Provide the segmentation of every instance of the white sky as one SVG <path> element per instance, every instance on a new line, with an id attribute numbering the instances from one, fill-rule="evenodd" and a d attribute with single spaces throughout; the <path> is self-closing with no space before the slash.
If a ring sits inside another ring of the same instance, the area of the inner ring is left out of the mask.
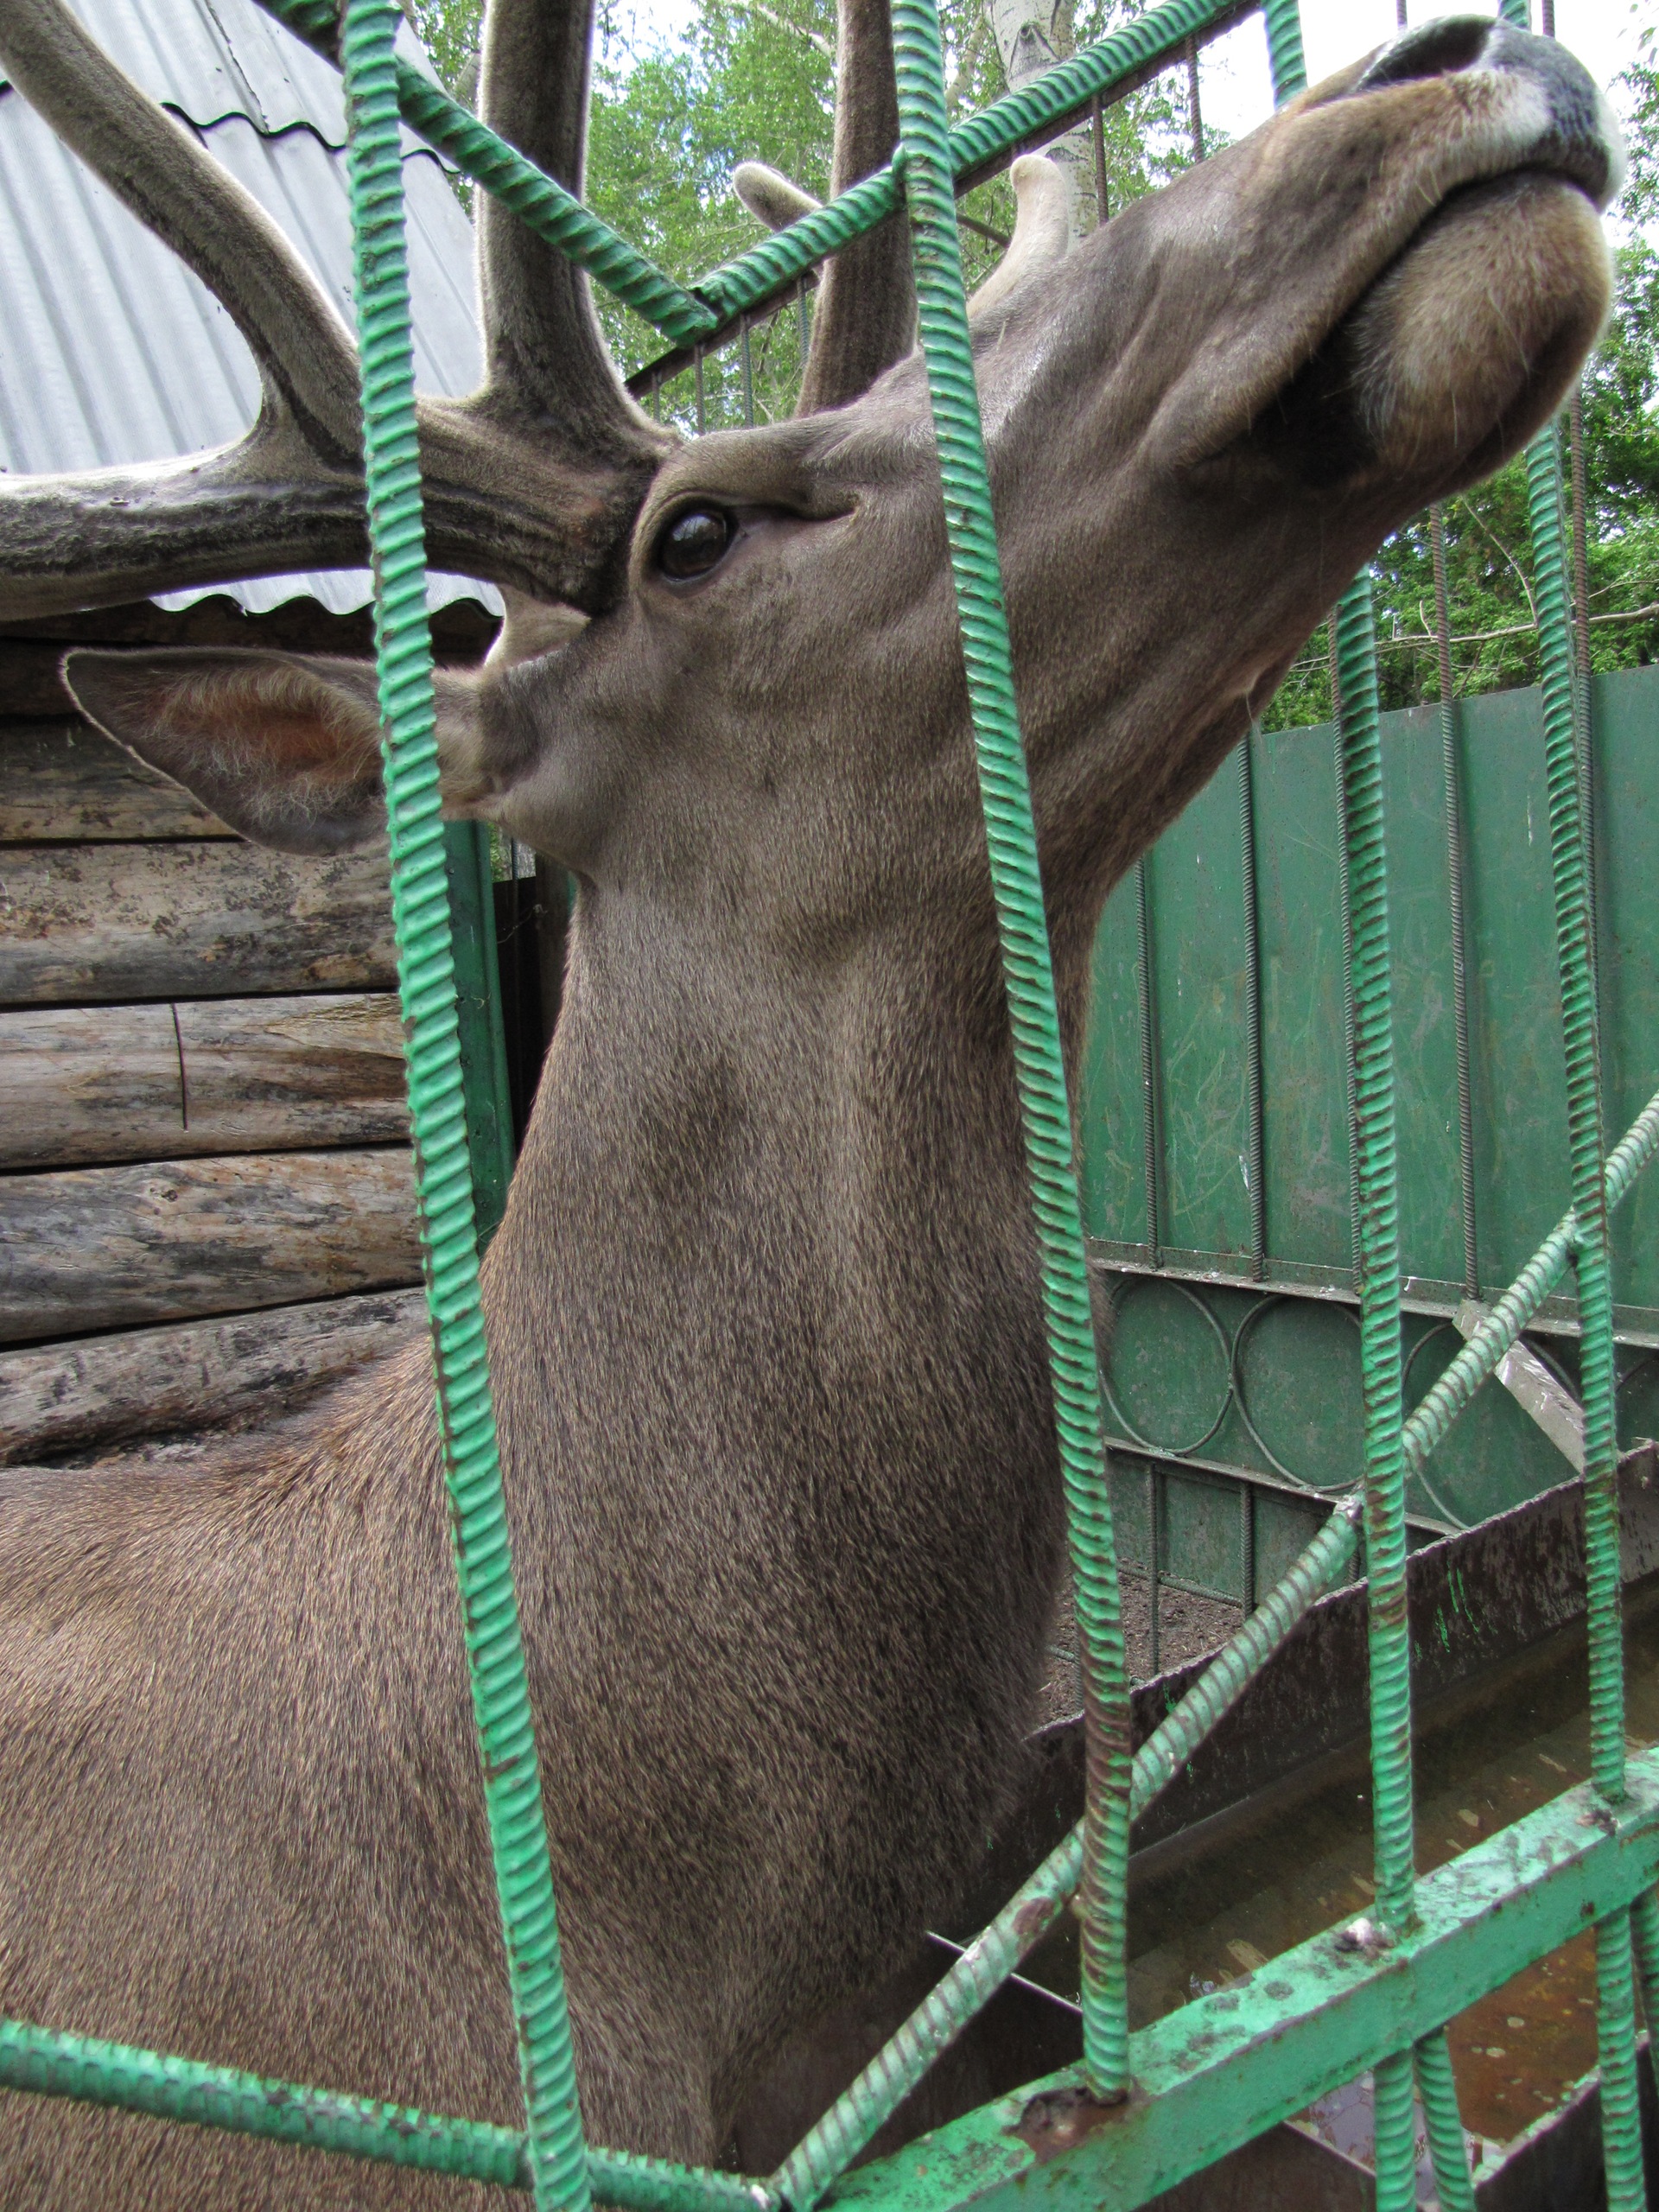
<path id="1" fill-rule="evenodd" d="M 1200 65 L 1200 97 L 1205 116 L 1238 138 L 1269 113 L 1272 103 L 1263 31 L 1259 17 L 1248 20 L 1205 50 Z M 1556 0 L 1556 33 L 1605 88 L 1634 56 L 1638 30 L 1656 20 L 1656 0 Z M 1395 0 L 1301 0 L 1304 41 L 1310 82 L 1318 79 L 1394 35 L 1397 19 Z M 1414 0 L 1407 11 L 1413 22 L 1459 10 L 1452 0 L 1433 6 Z M 1541 20 L 1537 0 L 1533 0 L 1535 25 Z M 659 6 L 674 5 L 674 0 L 657 0 Z M 1489 12 L 1477 6 L 1465 12 Z"/>
<path id="2" fill-rule="evenodd" d="M 1236 139 L 1266 118 L 1272 105 L 1264 36 L 1260 17 L 1252 17 L 1205 50 L 1201 65 L 1201 101 L 1205 117 Z M 1659 16 L 1659 0 L 1557 0 L 1556 31 L 1605 87 L 1634 55 L 1638 30 Z M 1301 0 L 1304 41 L 1310 80 L 1316 80 L 1392 36 L 1396 24 L 1395 0 Z M 618 11 L 640 45 L 679 33 L 691 19 L 695 0 L 623 0 Z M 1411 0 L 1408 13 L 1413 22 L 1457 10 L 1456 0 L 1433 5 Z"/>

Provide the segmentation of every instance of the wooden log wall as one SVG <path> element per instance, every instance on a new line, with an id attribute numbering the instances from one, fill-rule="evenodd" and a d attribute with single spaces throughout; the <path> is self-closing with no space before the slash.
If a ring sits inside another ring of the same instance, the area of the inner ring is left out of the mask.
<path id="1" fill-rule="evenodd" d="M 229 1416 L 276 1414 L 420 1329 L 423 1317 L 385 850 L 310 861 L 258 852 L 79 720 L 55 675 L 69 633 L 114 642 L 263 630 L 220 601 L 169 620 L 151 608 L 72 620 L 62 638 L 0 632 L 0 1461 L 84 1457 L 126 1440 L 200 1431 Z M 290 607 L 270 642 L 340 651 L 367 641 L 302 632 L 345 627 Z M 456 657 L 474 658 L 487 641 L 488 627 L 448 642 Z"/>

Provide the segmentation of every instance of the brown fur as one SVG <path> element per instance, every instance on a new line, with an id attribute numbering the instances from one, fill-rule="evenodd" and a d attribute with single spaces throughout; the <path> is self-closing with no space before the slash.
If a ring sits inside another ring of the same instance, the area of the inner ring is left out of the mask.
<path id="1" fill-rule="evenodd" d="M 664 461 L 635 523 L 625 589 L 563 648 L 486 671 L 445 728 L 486 814 L 579 874 L 565 1005 L 484 1289 L 586 2117 L 594 2140 L 701 2160 L 716 2152 L 756 2064 L 789 2032 L 876 1976 L 966 1881 L 1018 1767 L 1062 1529 L 1011 1064 L 923 377 L 912 358 L 847 409 L 689 445 Z M 1515 63 L 1362 87 L 1350 72 L 1013 291 L 978 329 L 979 367 L 1068 1049 L 1077 1048 L 1090 942 L 1109 886 L 1211 773 L 1353 569 L 1405 516 L 1511 452 L 1558 402 L 1604 311 L 1606 276 L 1579 183 L 1539 178 L 1433 213 L 1447 194 L 1529 164 Z M 247 1452 L 196 1482 L 124 1470 L 3 1478 L 0 2005 L 32 2019 L 506 2122 L 518 2095 L 423 1350 L 346 1389 L 286 1455 Z M 0 2104 L 5 2198 L 35 2207 L 454 2205 L 458 2186 L 16 2096 Z M 177 664 L 73 656 L 70 680 L 106 726 L 184 779 L 219 772 L 209 739 L 165 726 Z M 713 575 L 681 588 L 653 566 L 661 524 L 699 502 L 734 511 L 744 533 Z M 1516 338 L 1505 367 L 1461 342 L 1478 301 Z"/>

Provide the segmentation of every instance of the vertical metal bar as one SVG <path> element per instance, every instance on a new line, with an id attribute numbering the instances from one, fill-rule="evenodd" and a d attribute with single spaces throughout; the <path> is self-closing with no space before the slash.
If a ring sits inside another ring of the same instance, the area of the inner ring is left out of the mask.
<path id="1" fill-rule="evenodd" d="M 1255 1486 L 1247 1480 L 1239 1484 L 1240 1513 L 1241 1603 L 1246 1618 L 1255 1611 L 1256 1604 L 1256 1560 Z"/>
<path id="2" fill-rule="evenodd" d="M 1348 836 L 1345 818 L 1340 801 L 1343 781 L 1344 699 L 1338 645 L 1338 609 L 1333 608 L 1328 623 L 1328 655 L 1332 704 L 1334 760 L 1338 799 L 1337 829 L 1339 919 L 1343 958 L 1343 1009 L 1344 1050 L 1344 1083 L 1347 1109 L 1351 1208 L 1351 1266 L 1359 1268 L 1360 1192 L 1354 1078 L 1355 1038 L 1354 963 Z"/>
<path id="3" fill-rule="evenodd" d="M 1423 2110 L 1440 2212 L 1476 2212 L 1476 2202 L 1468 2163 L 1466 2142 L 1459 2115 L 1448 2046 L 1443 2032 L 1424 2039 L 1414 2049 L 1417 2088 Z"/>
<path id="4" fill-rule="evenodd" d="M 1254 795 L 1253 728 L 1247 731 L 1239 750 L 1239 786 L 1245 960 L 1246 1085 L 1247 1142 L 1246 1165 L 1250 1223 L 1250 1274 L 1259 1282 L 1266 1277 L 1266 1200 L 1264 1160 L 1264 1093 L 1258 885 Z"/>
<path id="5" fill-rule="evenodd" d="M 468 822 L 444 825 L 443 842 L 450 911 L 465 1123 L 474 1182 L 475 1226 L 479 1252 L 484 1251 L 501 1218 L 513 1165 L 512 1119 L 496 941 L 490 832 L 484 825 Z"/>
<path id="6" fill-rule="evenodd" d="M 744 420 L 746 427 L 753 427 L 755 416 L 750 321 L 747 312 L 741 319 L 740 340 Z"/>
<path id="7" fill-rule="evenodd" d="M 694 347 L 695 403 L 696 432 L 700 435 L 703 434 L 705 427 L 704 359 L 702 346 L 698 345 Z"/>
<path id="8" fill-rule="evenodd" d="M 1150 1465 L 1147 1471 L 1147 1504 L 1148 1523 L 1147 1580 L 1149 1599 L 1148 1676 L 1155 1676 L 1160 1670 L 1160 1478 L 1155 1465 Z"/>
<path id="9" fill-rule="evenodd" d="M 1569 409 L 1569 504 L 1572 538 L 1577 722 L 1581 810 L 1586 844 L 1586 893 L 1590 910 L 1592 976 L 1599 984 L 1599 958 L 1598 873 L 1595 792 L 1595 757 L 1590 642 L 1586 467 L 1583 429 L 1583 388 L 1581 380 L 1575 387 Z"/>
<path id="10" fill-rule="evenodd" d="M 1391 991 L 1373 605 L 1369 577 L 1362 576 L 1344 594 L 1337 616 L 1344 715 L 1341 727 L 1342 805 L 1350 880 L 1352 951 L 1354 1147 L 1359 1203 L 1355 1272 L 1360 1306 L 1375 1874 L 1378 1916 L 1395 1936 L 1408 1931 L 1414 1916 L 1409 1647 L 1406 1605 L 1406 1531 Z M 1379 2060 L 1374 2069 L 1377 2212 L 1414 2212 L 1416 2159 L 1412 2057 L 1406 2051 Z"/>
<path id="11" fill-rule="evenodd" d="M 1148 855 L 1142 855 L 1136 863 L 1137 981 L 1143 1114 L 1143 1172 L 1147 1220 L 1147 1243 L 1150 1264 L 1155 1268 L 1160 1264 L 1160 1230 L 1159 1201 L 1159 1128 L 1157 1105 L 1157 1024 L 1153 953 Z"/>
<path id="12" fill-rule="evenodd" d="M 1189 36 L 1185 42 L 1185 54 L 1189 108 L 1189 125 L 1192 157 L 1195 164 L 1202 162 L 1205 158 L 1204 134 L 1200 103 L 1198 45 L 1196 36 Z"/>
<path id="13" fill-rule="evenodd" d="M 1103 225 L 1109 219 L 1110 209 L 1104 144 L 1103 103 L 1097 92 L 1091 103 L 1097 225 Z"/>
<path id="14" fill-rule="evenodd" d="M 1459 716 L 1453 685 L 1443 510 L 1439 505 L 1431 507 L 1429 518 L 1435 605 L 1453 981 L 1454 1051 L 1456 1065 L 1464 1288 L 1469 1297 L 1478 1296 L 1471 1062 L 1468 1001 L 1465 841 L 1462 815 Z"/>
<path id="15" fill-rule="evenodd" d="M 1573 1189 L 1579 1228 L 1575 1253 L 1580 1310 L 1592 1780 L 1609 1802 L 1618 1803 L 1624 1795 L 1624 1722 L 1617 1464 L 1615 1345 L 1605 1189 L 1600 1072 L 1585 832 L 1573 701 L 1574 666 L 1568 607 L 1559 441 L 1554 424 L 1528 448 L 1528 476 L 1541 668 Z M 1644 2202 L 1635 2062 L 1630 1920 L 1629 1911 L 1611 1916 L 1598 1929 L 1604 2150 L 1610 2212 L 1631 2212 Z"/>
<path id="16" fill-rule="evenodd" d="M 797 287 L 801 372 L 804 376 L 810 347 L 810 329 L 806 278 L 804 272 Z"/>
<path id="17" fill-rule="evenodd" d="M 368 524 L 375 578 L 375 627 L 401 994 L 406 1023 L 408 1079 L 440 1429 L 485 1802 L 525 2107 L 529 2175 L 537 2212 L 588 2212 L 592 2192 L 579 2108 L 524 1650 L 512 1580 L 510 1543 L 480 1306 L 461 1065 L 453 1023 L 450 932 L 441 822 L 416 416 L 394 39 L 399 16 L 393 0 L 347 0 L 341 35 Z"/>
<path id="18" fill-rule="evenodd" d="M 1084 2075 L 1096 2099 L 1116 2103 L 1129 2090 L 1126 1904 L 1131 1774 L 1129 1716 L 1111 1503 L 1101 1422 L 1098 1371 L 1064 1067 L 1027 773 L 1020 735 L 962 272 L 945 102 L 942 40 L 935 0 L 894 0 L 893 21 L 900 135 L 918 311 L 996 909 L 1042 1274 L 1044 1306 L 1077 1614 L 1085 1719 L 1084 1869 L 1080 1896 Z"/>
<path id="19" fill-rule="evenodd" d="M 1528 449 L 1528 475 L 1542 682 L 1573 1197 L 1580 1223 L 1575 1250 L 1580 1326 L 1580 1395 L 1584 1408 L 1584 1471 L 1592 1781 L 1614 1804 L 1624 1795 L 1624 1716 L 1617 1469 L 1616 1378 L 1588 831 L 1576 717 L 1558 434 L 1554 423 Z M 1631 1914 L 1616 1913 L 1598 1926 L 1599 2034 L 1604 2157 L 1609 2212 L 1636 2212 L 1646 2204 L 1636 2062 Z M 1525 0 L 1502 0 L 1503 18 L 1525 25 Z M 1544 0 L 1544 30 L 1554 35 L 1554 0 Z"/>
<path id="20" fill-rule="evenodd" d="M 1369 576 L 1361 575 L 1342 597 L 1333 625 L 1344 886 L 1352 950 L 1348 969 L 1353 1013 L 1352 1077 L 1356 1213 L 1355 1260 L 1361 1332 L 1375 1865 L 1378 1916 L 1396 1934 L 1408 1929 L 1414 1914 L 1409 1652 L 1406 1605 L 1405 1459 L 1403 1444 L 1392 1017 L 1374 615 Z M 1376 2212 L 1416 2212 L 1416 2165 L 1413 2054 L 1409 2050 L 1379 2059 L 1374 2068 Z M 1299 12 L 1293 0 L 1267 0 L 1264 9 L 1276 99 L 1300 90 L 1305 79 Z"/>

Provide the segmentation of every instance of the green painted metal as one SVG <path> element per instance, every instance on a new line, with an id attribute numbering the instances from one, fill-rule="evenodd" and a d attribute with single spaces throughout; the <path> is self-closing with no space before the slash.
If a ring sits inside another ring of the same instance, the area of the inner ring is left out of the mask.
<path id="1" fill-rule="evenodd" d="M 1617 1804 L 1624 1794 L 1625 1738 L 1617 1464 L 1616 1363 L 1595 975 L 1594 925 L 1589 901 L 1588 826 L 1584 814 L 1558 437 L 1554 424 L 1528 450 L 1528 474 L 1545 709 L 1545 730 L 1575 1233 L 1573 1253 L 1579 1294 L 1592 1775 L 1605 1800 Z M 1601 2123 L 1610 2212 L 1638 2212 L 1646 2203 L 1637 2067 L 1630 1916 L 1628 1911 L 1611 1915 L 1597 1929 Z"/>
<path id="2" fill-rule="evenodd" d="M 97 2039 L 5 2022 L 0 2024 L 0 2087 L 63 2096 L 521 2190 L 531 2190 L 531 2169 L 524 2132 L 326 2091 Z M 587 2154 L 593 2198 L 626 2212 L 766 2212 L 772 2202 L 764 2185 L 715 2171 L 679 2168 L 661 2161 L 596 2150 Z"/>
<path id="3" fill-rule="evenodd" d="M 1160 842 L 1151 873 L 1163 1243 L 1155 1274 L 1146 1249 L 1135 887 L 1126 881 L 1109 901 L 1098 939 L 1078 1112 L 1087 1223 L 1119 1306 L 1107 1398 L 1109 1434 L 1172 1471 L 1253 1479 L 1278 1488 L 1346 1486 L 1359 1465 L 1360 1378 L 1350 1243 L 1335 780 L 1328 727 L 1252 738 L 1264 1108 L 1264 1286 L 1252 1287 L 1247 875 L 1233 782 L 1218 777 Z M 1541 1293 L 1527 1300 L 1576 1387 L 1576 1303 L 1558 1291 L 1567 1134 L 1541 691 L 1529 690 L 1459 702 L 1478 1248 L 1489 1304 L 1555 1238 Z M 1383 796 L 1389 842 L 1408 1406 L 1420 1411 L 1473 1376 L 1451 1317 L 1465 1295 L 1455 1001 L 1442 729 L 1434 707 L 1382 717 Z M 1659 1074 L 1659 670 L 1597 679 L 1598 880 L 1607 951 L 1600 973 L 1607 1118 L 1616 1130 L 1643 1115 Z M 1471 1523 L 1561 1479 L 1560 1456 L 1506 1392 L 1483 1392 L 1454 1431 L 1438 1426 L 1432 1462 L 1408 1434 L 1410 1512 L 1427 1526 Z M 1613 1222 L 1621 1416 L 1632 1433 L 1659 1433 L 1659 1185 L 1638 1182 Z M 1171 1517 L 1171 1579 L 1238 1595 L 1207 1569 L 1237 1555 L 1230 1532 L 1205 1535 Z M 1122 1557 L 1144 1559 L 1139 1478 L 1123 1490 Z"/>
<path id="4" fill-rule="evenodd" d="M 796 2207 L 814 2203 L 865 2146 L 944 2050 L 947 2050 L 1053 1928 L 1080 1883 L 1084 1866 L 1084 1827 L 1080 1822 L 1026 1882 L 810 2133 L 772 2180 L 781 2200 Z M 1357 1551 L 1358 1506 L 1351 1501 L 1338 1510 L 1230 1643 L 1135 1754 L 1132 1769 L 1131 1819 L 1140 1818 L 1241 1697 L 1318 1598 L 1340 1580 Z"/>
<path id="5" fill-rule="evenodd" d="M 948 131 L 945 160 L 952 180 L 993 164 L 1023 143 L 1052 132 L 1058 123 L 1161 60 L 1177 58 L 1189 38 L 1249 11 L 1236 0 L 1166 0 Z M 701 280 L 696 292 L 716 308 L 722 325 L 779 295 L 816 264 L 898 211 L 904 191 L 902 172 L 908 156 L 901 141 L 900 152 L 892 163 Z"/>
<path id="6" fill-rule="evenodd" d="M 1402 1942 L 1380 1949 L 1366 1942 L 1363 1926 L 1326 1932 L 1275 1959 L 1237 1984 L 1196 1999 L 1132 2037 L 1135 2099 L 1117 2111 L 1096 2114 L 1078 2103 L 1079 2069 L 1035 2083 L 844 2177 L 830 2203 L 882 2212 L 1010 2212 L 1038 2205 L 1058 2212 L 1128 2212 L 1363 2072 L 1379 2051 L 1406 2052 L 1471 2003 L 1649 1888 L 1659 1860 L 1659 1751 L 1630 1759 L 1627 1800 L 1606 1822 L 1592 1788 L 1576 1788 L 1422 1878 L 1417 1885 L 1418 1925 Z"/>
<path id="7" fill-rule="evenodd" d="M 1416 2089 L 1422 2107 L 1440 2212 L 1476 2212 L 1474 2193 L 1446 2039 L 1443 2030 L 1419 2041 L 1414 2050 Z"/>
<path id="8" fill-rule="evenodd" d="M 397 105 L 404 121 L 458 168 L 512 209 L 535 232 L 588 271 L 653 326 L 675 340 L 688 340 L 712 328 L 717 318 L 705 304 L 660 270 L 567 190 L 481 123 L 417 70 L 393 57 Z M 340 16 L 337 0 L 258 0 L 267 12 L 338 66 Z"/>
<path id="9" fill-rule="evenodd" d="M 523 2076 L 532 2191 L 539 2208 L 584 2212 L 590 2201 L 524 1653 L 514 1590 L 478 1284 L 477 1244 L 458 1031 L 444 838 L 441 822 L 393 40 L 399 15 L 393 0 L 347 0 L 341 42 L 351 132 L 348 156 L 369 529 L 376 575 L 376 632 L 397 933 L 418 1199 L 446 1474 L 488 1824 Z"/>
<path id="10" fill-rule="evenodd" d="M 1130 1780 L 1128 1701 L 1090 1302 L 1065 1078 L 1027 774 L 1020 729 L 957 230 L 940 31 L 934 0 L 896 0 L 893 21 L 899 120 L 922 350 L 925 360 L 1012 1033 L 1042 1280 L 1045 1319 L 1074 1584 L 1087 1732 L 1088 1800 L 1081 1903 L 1084 2058 L 1096 2094 L 1115 2099 L 1127 2093 L 1126 1903 Z"/>
<path id="11" fill-rule="evenodd" d="M 444 825 L 445 859 L 449 897 L 461 1075 L 479 1249 L 485 1250 L 501 1217 L 515 1158 L 505 1026 L 497 949 L 490 832 L 481 823 L 459 823 Z"/>

